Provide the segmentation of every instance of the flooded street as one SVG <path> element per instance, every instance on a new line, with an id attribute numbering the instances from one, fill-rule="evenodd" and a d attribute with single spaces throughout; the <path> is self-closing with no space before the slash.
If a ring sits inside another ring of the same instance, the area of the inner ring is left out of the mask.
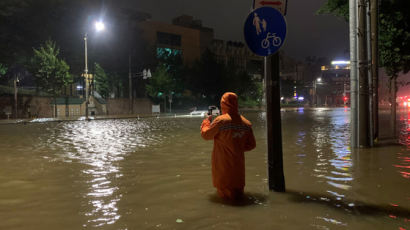
<path id="1" fill-rule="evenodd" d="M 282 112 L 285 180 L 287 193 L 268 192 L 267 187 L 266 145 L 264 113 L 251 113 L 245 114 L 253 124 L 257 145 L 256 149 L 246 154 L 246 200 L 238 204 L 223 203 L 217 196 L 211 182 L 211 159 L 212 141 L 203 141 L 198 133 L 202 118 L 182 117 L 131 119 L 38 123 L 0 126 L 0 229 L 35 229 L 245 229 L 410 229 L 410 158 L 409 125 L 410 113 L 405 112 L 400 115 L 401 141 L 408 144 L 355 150 L 350 150 L 349 110 L 344 108 L 299 110 Z"/>

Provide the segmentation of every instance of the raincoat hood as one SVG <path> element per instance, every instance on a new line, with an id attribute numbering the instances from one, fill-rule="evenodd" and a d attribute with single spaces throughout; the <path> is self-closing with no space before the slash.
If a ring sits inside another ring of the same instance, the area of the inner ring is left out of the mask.
<path id="1" fill-rule="evenodd" d="M 220 102 L 222 114 L 227 114 L 225 113 L 232 114 L 238 114 L 238 96 L 234 93 L 230 92 L 226 92 L 222 97 Z"/>

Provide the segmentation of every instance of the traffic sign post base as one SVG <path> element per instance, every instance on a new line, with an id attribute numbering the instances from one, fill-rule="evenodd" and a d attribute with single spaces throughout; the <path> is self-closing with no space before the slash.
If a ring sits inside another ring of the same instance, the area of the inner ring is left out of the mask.
<path id="1" fill-rule="evenodd" d="M 277 53 L 269 57 L 265 57 L 265 71 L 266 93 L 266 107 L 267 129 L 267 135 L 268 167 L 268 178 L 269 190 L 273 190 L 279 192 L 285 192 L 285 183 L 283 165 L 282 133 L 281 127 L 280 96 L 280 88 L 279 65 L 279 54 Z"/>

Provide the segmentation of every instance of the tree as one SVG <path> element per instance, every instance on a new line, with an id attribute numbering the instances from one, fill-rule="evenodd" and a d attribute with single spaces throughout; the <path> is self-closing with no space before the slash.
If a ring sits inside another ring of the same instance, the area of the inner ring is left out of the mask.
<path id="1" fill-rule="evenodd" d="M 231 91 L 237 93 L 239 100 L 241 104 L 245 104 L 248 106 L 255 106 L 260 105 L 261 100 L 262 96 L 262 91 L 261 87 L 262 87 L 261 81 L 253 78 L 246 70 L 241 68 L 231 61 L 229 61 L 227 66 L 223 66 L 224 72 L 222 77 L 222 81 L 223 85 L 222 86 L 221 91 Z"/>
<path id="2" fill-rule="evenodd" d="M 66 62 L 58 57 L 59 53 L 59 50 L 56 46 L 55 42 L 48 40 L 38 49 L 34 49 L 34 55 L 32 59 L 32 72 L 34 75 L 36 80 L 37 86 L 48 92 L 52 94 L 54 98 L 54 103 L 56 104 L 56 98 L 58 94 L 62 92 L 63 88 L 72 82 L 72 77 L 69 72 L 69 67 Z M 56 111 L 57 109 L 55 106 Z"/>
<path id="3" fill-rule="evenodd" d="M 146 90 L 147 90 L 149 96 L 155 100 L 153 101 L 157 101 L 162 98 L 166 100 L 166 95 L 167 95 L 171 94 L 174 90 L 176 86 L 175 82 L 172 78 L 171 74 L 169 73 L 166 65 L 163 64 L 158 66 L 154 73 L 153 73 L 151 78 L 146 86 Z M 164 104 L 164 108 L 166 108 L 166 102 Z"/>
<path id="4" fill-rule="evenodd" d="M 109 79 L 108 76 L 102 67 L 97 63 L 95 63 L 95 71 L 94 78 L 96 91 L 104 98 L 108 98 L 109 97 L 110 89 Z"/>
<path id="5" fill-rule="evenodd" d="M 186 76 L 185 84 L 187 84 L 189 89 L 198 102 L 204 104 L 215 103 L 219 100 L 221 96 L 227 89 L 227 69 L 225 65 L 218 63 L 214 55 L 211 51 L 207 50 L 201 56 L 200 60 L 197 60 L 189 70 Z"/>

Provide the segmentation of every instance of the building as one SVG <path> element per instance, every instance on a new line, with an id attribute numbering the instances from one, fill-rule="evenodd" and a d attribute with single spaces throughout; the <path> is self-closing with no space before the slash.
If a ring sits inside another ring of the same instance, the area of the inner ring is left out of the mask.
<path id="1" fill-rule="evenodd" d="M 216 60 L 220 63 L 227 65 L 232 64 L 238 69 L 247 71 L 248 73 L 253 75 L 261 79 L 263 74 L 263 57 L 258 56 L 252 53 L 245 44 L 241 42 L 229 41 L 214 39 L 209 46 L 209 50 L 216 56 Z"/>
<path id="2" fill-rule="evenodd" d="M 214 38 L 214 31 L 213 29 L 208 27 L 204 27 L 201 20 L 195 19 L 191 16 L 187 15 L 181 15 L 181 16 L 174 18 L 172 22 L 174 26 L 175 25 L 181 26 L 187 28 L 195 29 L 200 31 L 200 49 L 201 55 L 207 49 L 213 40 Z"/>
<path id="3" fill-rule="evenodd" d="M 349 102 L 350 92 L 350 61 L 332 61 L 330 65 L 322 66 L 321 69 L 321 82 L 319 83 L 315 80 L 316 85 L 317 103 L 318 105 L 333 106 L 345 105 Z"/>
<path id="4" fill-rule="evenodd" d="M 302 82 L 304 82 L 308 79 L 305 79 L 305 74 L 306 68 L 305 64 L 292 58 L 288 56 L 283 52 L 279 52 L 280 62 L 280 76 L 282 80 L 290 80 Z"/>
<path id="5" fill-rule="evenodd" d="M 202 22 L 199 20 L 194 20 L 192 16 L 183 15 L 174 19 L 172 24 L 161 22 L 148 20 L 137 23 L 137 26 L 141 31 L 143 38 L 155 49 L 158 56 L 159 56 L 165 53 L 181 54 L 184 64 L 188 65 L 199 59 L 210 43 L 213 39 L 213 29 L 202 26 Z"/>

